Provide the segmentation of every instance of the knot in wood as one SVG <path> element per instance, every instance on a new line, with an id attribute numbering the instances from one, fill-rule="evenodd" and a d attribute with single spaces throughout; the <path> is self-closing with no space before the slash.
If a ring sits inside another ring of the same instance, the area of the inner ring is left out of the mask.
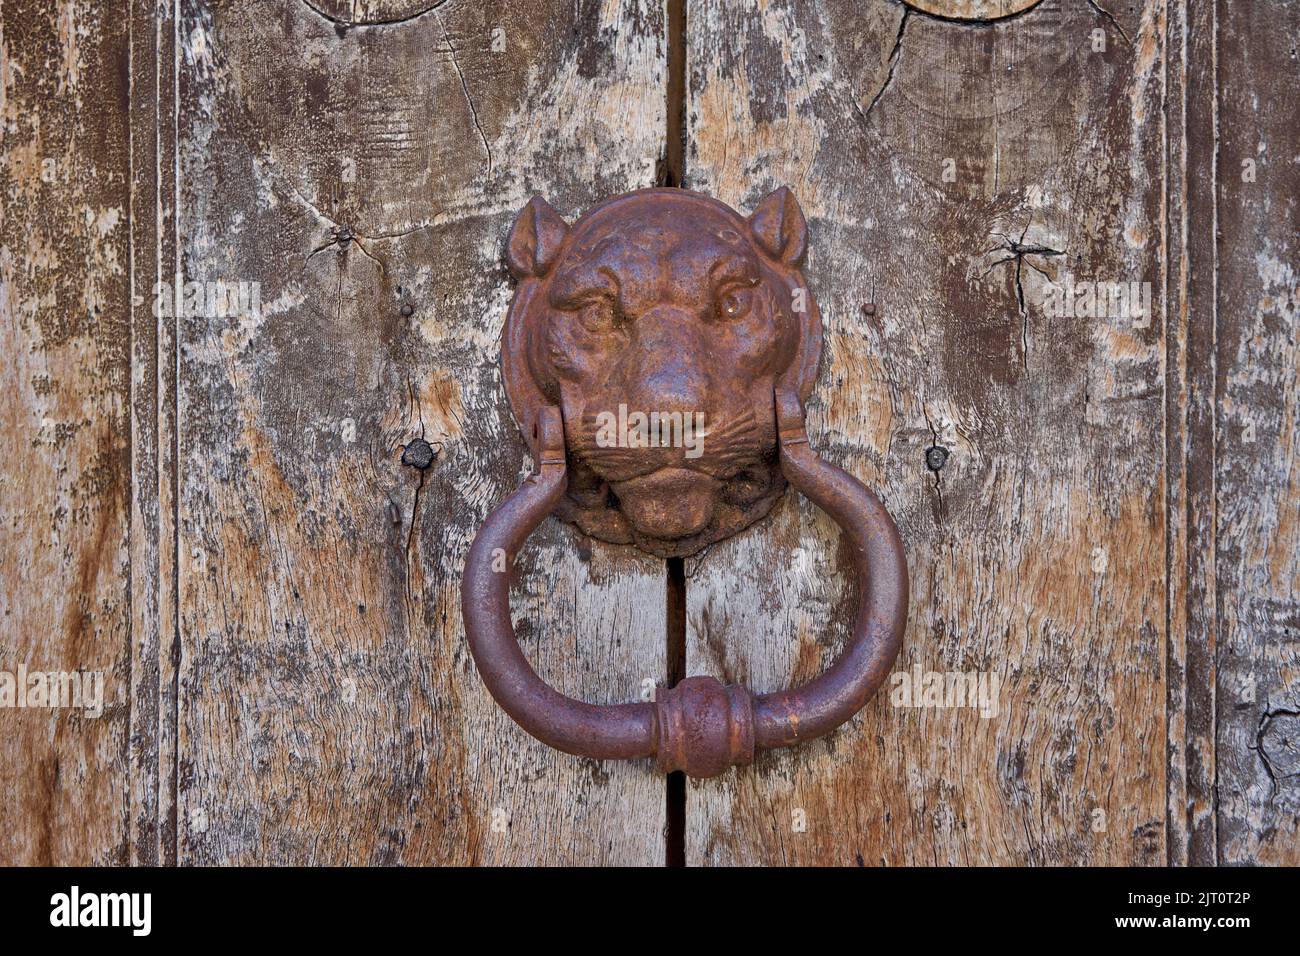
<path id="1" fill-rule="evenodd" d="M 403 464 L 422 470 L 427 469 L 432 463 L 436 454 L 432 446 L 424 438 L 417 438 L 405 446 L 401 459 Z"/>

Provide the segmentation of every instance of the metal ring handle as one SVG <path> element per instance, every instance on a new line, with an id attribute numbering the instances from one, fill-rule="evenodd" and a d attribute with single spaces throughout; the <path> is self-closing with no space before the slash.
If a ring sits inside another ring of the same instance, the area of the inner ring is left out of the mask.
<path id="1" fill-rule="evenodd" d="M 557 693 L 538 676 L 521 651 L 511 624 L 508 575 L 500 570 L 502 553 L 510 560 L 562 497 L 567 483 L 563 425 L 558 407 L 543 407 L 538 426 L 539 469 L 486 519 L 467 556 L 462 589 L 462 612 L 473 657 L 492 696 L 523 729 L 541 741 L 564 752 L 599 759 L 656 758 L 662 771 L 682 770 L 692 777 L 714 777 L 730 766 L 751 763 L 755 750 L 781 747 L 823 736 L 859 712 L 883 682 L 901 646 L 908 600 L 908 576 L 902 544 L 892 519 L 878 499 L 851 475 L 819 458 L 809 446 L 801 404 L 791 391 L 775 395 L 781 467 L 789 483 L 834 519 L 850 540 L 860 596 L 851 639 L 838 661 L 816 679 L 798 688 L 754 697 L 744 686 L 725 686 L 711 676 L 688 677 L 673 688 L 660 688 L 655 702 L 594 706 Z"/>

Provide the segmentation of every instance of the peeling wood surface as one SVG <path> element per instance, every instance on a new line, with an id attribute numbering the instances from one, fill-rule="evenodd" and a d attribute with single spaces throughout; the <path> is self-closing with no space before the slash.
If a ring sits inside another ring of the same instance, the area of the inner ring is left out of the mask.
<path id="1" fill-rule="evenodd" d="M 664 782 L 647 767 L 574 761 L 529 739 L 488 699 L 470 661 L 460 628 L 458 585 L 463 553 L 488 510 L 515 488 L 530 466 L 499 381 L 498 337 L 510 290 L 499 247 L 513 212 L 537 191 L 571 215 L 608 194 L 654 184 L 663 150 L 665 19 L 657 5 L 629 2 L 527 9 L 445 2 L 415 18 L 367 6 L 384 25 L 346 27 L 302 4 L 181 4 L 178 18 L 142 2 L 124 19 L 89 1 L 52 10 L 3 5 L 3 283 L 9 404 L 6 432 L 4 666 L 107 669 L 111 706 L 102 719 L 5 710 L 1 857 L 7 862 L 398 863 L 663 862 Z M 515 599 L 522 642 L 543 675 L 562 691 L 593 700 L 634 700 L 665 678 L 664 566 L 627 550 L 597 549 L 557 524 L 542 530 L 522 559 Z M 402 463 L 404 448 L 422 437 L 437 453 L 426 471 Z M 158 282 L 182 291 L 180 311 L 155 308 Z M 231 305 L 218 281 L 258 292 Z"/>
<path id="2" fill-rule="evenodd" d="M 690 5 L 687 184 L 744 206 L 780 182 L 794 187 L 811 224 L 809 277 L 827 325 L 824 369 L 809 412 L 814 445 L 881 493 L 908 545 L 913 598 L 910 626 L 895 673 L 958 672 L 1000 680 L 996 717 L 974 709 L 896 707 L 890 682 L 858 718 L 826 740 L 761 758 L 754 771 L 688 788 L 687 863 L 983 864 L 992 863 L 1152 864 L 1165 862 L 1165 637 L 1162 299 L 1152 321 L 1046 315 L 1046 283 L 1089 279 L 1162 283 L 1163 41 L 1159 4 L 1139 6 L 1120 27 L 1086 5 L 1044 2 L 1025 14 L 973 29 L 893 4 L 775 3 L 760 17 L 742 17 L 726 3 Z M 774 520 L 710 552 L 687 574 L 688 671 L 747 681 L 761 692 L 805 681 L 830 664 L 842 645 L 854 596 L 845 592 L 848 564 L 833 525 L 804 501 L 787 500 Z M 940 472 L 927 470 L 924 451 L 937 443 L 951 452 Z M 1105 51 L 1090 52 L 1093 29 L 1105 30 Z"/>
<path id="3" fill-rule="evenodd" d="M 1300 308 L 1300 99 L 1299 78 L 1300 10 L 1293 4 L 1268 1 L 1234 6 L 1220 21 L 1217 210 L 1221 240 L 1217 266 L 1217 456 L 1215 464 L 1217 601 L 1220 615 L 1216 689 L 1218 817 L 1218 862 L 1300 865 L 1300 421 L 1300 340 L 1297 335 Z"/>
<path id="4" fill-rule="evenodd" d="M 811 225 L 808 274 L 826 323 L 826 351 L 809 418 L 815 447 L 881 493 L 907 541 L 914 599 L 898 672 L 996 676 L 996 710 L 899 706 L 894 683 L 837 734 L 685 790 L 687 864 L 1300 863 L 1300 552 L 1296 106 L 1300 12 L 1294 4 L 992 0 L 774 0 L 755 9 L 713 0 L 686 3 L 683 158 L 670 149 L 670 23 L 655 0 L 520 5 L 441 0 L 134 1 L 123 16 L 101 0 L 0 6 L 0 328 L 5 338 L 5 467 L 0 475 L 0 669 L 103 670 L 105 713 L 0 709 L 0 863 L 661 863 L 672 853 L 664 780 L 649 763 L 601 764 L 556 754 L 522 733 L 483 691 L 459 626 L 459 572 L 474 531 L 531 467 L 499 381 L 499 332 L 511 291 L 500 248 L 514 211 L 537 192 L 571 218 L 602 197 L 675 176 L 744 210 L 782 182 L 797 194 Z M 806 502 L 788 496 L 763 523 L 685 562 L 686 669 L 769 690 L 809 679 L 835 659 L 855 605 L 837 528 Z M 664 562 L 546 523 L 522 556 L 514 594 L 517 632 L 543 678 L 593 702 L 634 700 L 674 671 Z M 1152 283 L 1151 317 L 1051 315 L 1047 293 L 1068 279 Z M 180 315 L 155 306 L 181 275 Z M 937 473 L 925 464 L 932 445 L 949 451 Z M 413 466 L 420 439 L 434 451 L 428 468 Z"/>
<path id="5" fill-rule="evenodd" d="M 399 863 L 662 862 L 664 786 L 645 766 L 578 762 L 526 737 L 491 701 L 474 671 L 460 625 L 459 578 L 464 555 L 483 517 L 527 474 L 525 455 L 499 379 L 499 333 L 510 292 L 499 247 L 514 212 L 536 191 L 570 213 L 606 194 L 653 183 L 662 142 L 664 22 L 657 8 L 613 3 L 573 21 L 573 7 L 449 4 L 399 25 L 342 30 L 301 4 L 272 17 L 252 2 L 223 4 L 181 19 L 180 262 L 196 279 L 237 278 L 261 282 L 260 312 L 180 320 L 178 861 L 185 863 Z M 663 565 L 628 551 L 592 548 L 552 522 L 525 553 L 516 599 L 521 639 L 541 673 L 563 692 L 595 700 L 636 700 L 646 679 L 664 678 Z M 420 438 L 437 453 L 426 471 L 403 463 L 403 450 Z"/>
<path id="6" fill-rule="evenodd" d="M 105 709 L 97 719 L 80 709 L 3 709 L 0 715 L 0 861 L 25 864 L 126 863 L 128 804 L 127 767 L 130 604 L 127 586 L 129 495 L 127 150 L 126 84 L 127 26 L 102 3 L 4 3 L 0 23 L 0 350 L 3 354 L 3 470 L 0 486 L 0 671 L 103 672 Z"/>

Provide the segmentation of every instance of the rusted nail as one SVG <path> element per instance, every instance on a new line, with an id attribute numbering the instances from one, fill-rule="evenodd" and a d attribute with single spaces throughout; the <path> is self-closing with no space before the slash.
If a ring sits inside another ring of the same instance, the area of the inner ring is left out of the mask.
<path id="1" fill-rule="evenodd" d="M 862 305 L 862 311 L 865 316 L 872 317 L 876 314 L 876 306 L 874 302 L 870 302 Z"/>
<path id="2" fill-rule="evenodd" d="M 929 470 L 936 472 L 942 469 L 945 465 L 950 453 L 945 447 L 935 445 L 926 449 L 925 456 L 926 465 Z"/>
<path id="3" fill-rule="evenodd" d="M 415 308 L 409 303 L 404 303 L 400 308 L 400 314 L 404 317 L 408 318 L 412 316 Z"/>
<path id="4" fill-rule="evenodd" d="M 417 438 L 405 446 L 401 459 L 402 463 L 423 470 L 429 467 L 435 456 L 435 451 L 429 443 L 422 438 Z"/>
<path id="5" fill-rule="evenodd" d="M 335 239 L 339 245 L 345 247 L 353 239 L 353 234 L 349 226 L 339 226 L 335 234 Z"/>

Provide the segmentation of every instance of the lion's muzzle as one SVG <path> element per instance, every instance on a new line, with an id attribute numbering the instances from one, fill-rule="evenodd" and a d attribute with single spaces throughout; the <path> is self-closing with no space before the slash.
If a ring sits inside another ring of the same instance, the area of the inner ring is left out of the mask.
<path id="1" fill-rule="evenodd" d="M 717 495 L 718 482 L 707 474 L 679 467 L 665 467 L 638 478 L 615 483 L 612 487 L 622 504 L 622 510 L 640 533 L 672 540 L 690 537 L 706 528 L 712 519 Z"/>

